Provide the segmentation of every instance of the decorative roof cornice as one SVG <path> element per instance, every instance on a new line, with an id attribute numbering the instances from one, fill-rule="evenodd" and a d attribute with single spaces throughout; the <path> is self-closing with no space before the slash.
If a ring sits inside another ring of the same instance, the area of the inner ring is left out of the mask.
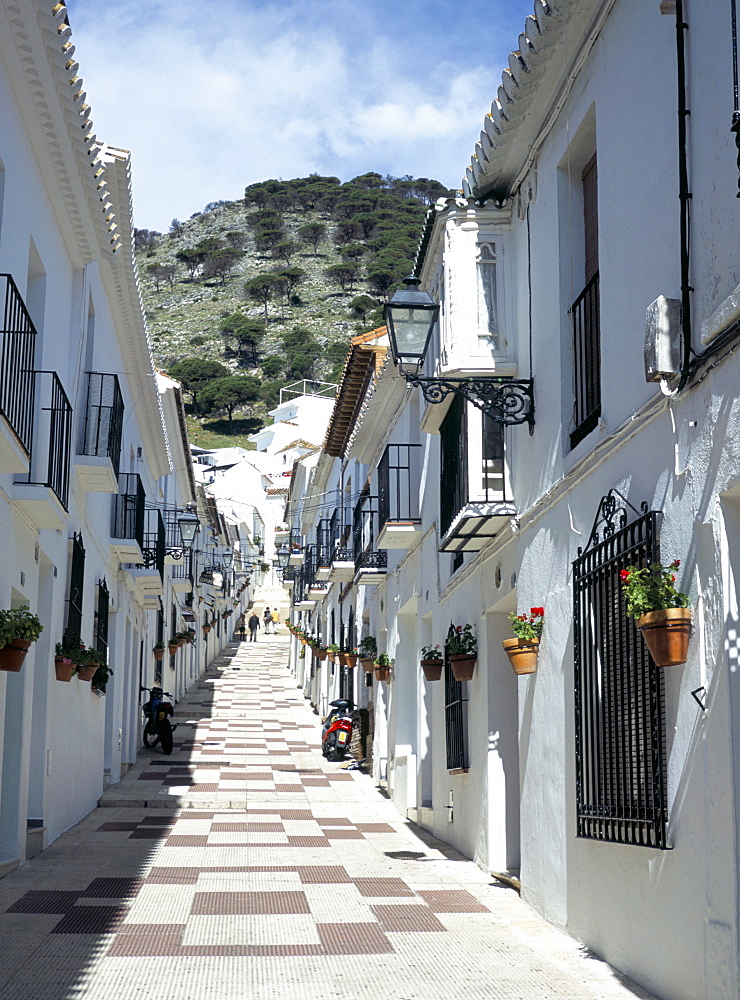
<path id="1" fill-rule="evenodd" d="M 90 111 L 77 63 L 65 4 L 45 0 L 6 0 L 2 5 L 10 31 L 0 30 L 14 48 L 14 54 L 7 50 L 4 57 L 16 59 L 20 64 L 28 98 L 36 119 L 37 132 L 45 146 L 45 156 L 39 161 L 48 163 L 64 209 L 64 218 L 71 229 L 83 263 L 111 256 L 120 249 L 121 243 L 116 220 L 112 214 L 106 180 L 97 152 Z M 20 104 L 29 108 L 28 99 Z"/>
<path id="2" fill-rule="evenodd" d="M 535 0 L 533 14 L 527 17 L 517 50 L 511 53 L 495 98 L 487 115 L 463 182 L 463 194 L 478 198 L 489 195 L 499 200 L 507 198 L 515 192 L 524 175 L 536 160 L 539 147 L 557 118 L 615 0 Z"/>
<path id="3" fill-rule="evenodd" d="M 369 387 L 378 374 L 384 363 L 388 349 L 386 345 L 378 343 L 382 339 L 388 337 L 384 326 L 353 338 L 350 342 L 350 347 L 323 447 L 324 452 L 334 457 L 343 457 L 346 451 L 364 402 Z"/>

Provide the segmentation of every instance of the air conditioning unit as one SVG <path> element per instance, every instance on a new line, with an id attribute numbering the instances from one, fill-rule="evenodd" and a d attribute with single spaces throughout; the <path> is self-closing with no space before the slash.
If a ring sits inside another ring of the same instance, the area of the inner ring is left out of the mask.
<path id="1" fill-rule="evenodd" d="M 651 382 L 659 381 L 663 378 L 680 373 L 681 369 L 681 300 L 660 296 L 646 309 L 646 325 L 644 359 L 646 381 Z"/>

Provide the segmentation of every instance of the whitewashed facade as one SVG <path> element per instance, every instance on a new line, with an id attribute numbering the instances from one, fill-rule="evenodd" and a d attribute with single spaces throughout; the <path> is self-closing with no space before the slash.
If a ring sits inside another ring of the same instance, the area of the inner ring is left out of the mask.
<path id="1" fill-rule="evenodd" d="M 737 152 L 732 124 L 733 49 L 729 8 L 688 2 L 678 6 L 633 0 L 538 2 L 513 53 L 458 199 L 437 204 L 425 230 L 417 269 L 423 284 L 442 305 L 427 375 L 486 375 L 534 382 L 534 419 L 496 432 L 470 403 L 424 404 L 418 390 L 408 390 L 389 362 L 365 393 L 346 445 L 320 483 L 338 487 L 353 462 L 362 473 L 351 494 L 379 498 L 375 547 L 387 553 L 381 580 L 371 588 L 334 583 L 311 616 L 354 605 L 355 638 L 371 633 L 396 661 L 390 680 L 353 690 L 374 707 L 373 772 L 405 814 L 491 871 L 518 873 L 529 905 L 661 998 L 738 1000 L 739 984 L 740 734 L 738 583 L 740 572 L 740 252 Z M 618 585 L 618 568 L 659 554 L 664 563 L 681 559 L 679 585 L 688 592 L 695 618 L 687 662 L 670 668 L 655 668 L 624 616 Z M 423 680 L 419 667 L 420 646 L 444 642 L 450 624 L 473 624 L 479 645 L 475 674 L 459 690 Z M 516 678 L 500 645 L 511 633 L 507 614 L 544 605 L 545 623 L 536 674 Z M 684 306 L 673 311 L 663 380 L 645 380 L 646 312 L 661 295 Z M 319 707 L 337 688 L 326 662 L 312 664 L 311 698 Z M 576 565 L 580 549 L 597 570 L 587 579 Z M 452 697 L 460 699 L 458 721 L 445 714 Z M 682 228 L 681 202 L 692 207 Z M 361 580 L 356 547 L 353 582 Z M 676 76 L 685 59 L 685 87 Z M 678 120 L 689 122 L 684 143 Z"/>
<path id="2" fill-rule="evenodd" d="M 209 588 L 192 582 L 190 556 L 182 556 L 176 516 L 195 503 L 204 523 L 195 544 L 205 552 L 232 542 L 205 531 L 210 516 L 205 499 L 196 495 L 178 384 L 154 372 L 133 257 L 129 155 L 95 138 L 64 5 L 41 0 L 2 1 L 0 9 L 0 531 L 4 546 L 0 608 L 28 605 L 44 624 L 19 673 L 0 672 L 0 876 L 42 849 L 94 807 L 106 784 L 117 780 L 137 755 L 142 717 L 140 687 L 160 682 L 177 698 L 226 641 L 226 626 L 212 631 L 207 647 L 200 637 L 158 666 L 151 652 L 156 641 L 199 620 L 199 605 Z M 69 684 L 55 680 L 54 650 L 66 633 L 76 632 L 85 644 L 106 652 L 113 673 L 105 693 L 74 677 Z M 234 605 L 229 584 L 207 599 L 218 613 Z"/>

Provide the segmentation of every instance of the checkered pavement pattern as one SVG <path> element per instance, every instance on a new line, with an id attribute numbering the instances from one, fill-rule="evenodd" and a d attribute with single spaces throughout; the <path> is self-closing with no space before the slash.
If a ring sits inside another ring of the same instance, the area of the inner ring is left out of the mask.
<path id="1" fill-rule="evenodd" d="M 537 919 L 511 891 L 494 887 L 482 871 L 442 843 L 417 834 L 374 789 L 370 777 L 324 760 L 319 752 L 320 724 L 286 669 L 287 643 L 277 638 L 229 647 L 176 707 L 175 747 L 169 758 L 158 747 L 142 752 L 136 766 L 105 793 L 98 809 L 22 869 L 0 881 L 0 929 L 8 957 L 0 969 L 0 1000 L 109 1000 L 153 997 L 270 1000 L 300 994 L 303 1000 L 384 996 L 431 1000 L 459 992 L 463 976 L 466 997 L 566 997 L 570 1000 L 649 996 L 623 984 L 602 962 L 591 969 L 572 943 Z M 542 942 L 548 941 L 554 957 L 542 961 Z"/>

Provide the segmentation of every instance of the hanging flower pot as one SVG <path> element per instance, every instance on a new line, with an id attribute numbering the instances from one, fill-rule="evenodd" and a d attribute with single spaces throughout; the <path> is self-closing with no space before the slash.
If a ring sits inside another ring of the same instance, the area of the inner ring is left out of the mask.
<path id="1" fill-rule="evenodd" d="M 344 651 L 339 651 L 336 655 L 338 661 L 341 666 L 347 666 L 347 655 Z"/>
<path id="2" fill-rule="evenodd" d="M 524 639 L 515 637 L 503 640 L 502 644 L 514 671 L 517 675 L 534 673 L 536 671 L 539 648 L 539 638 Z"/>
<path id="3" fill-rule="evenodd" d="M 360 657 L 360 662 L 364 671 L 367 673 L 372 673 L 374 669 L 374 657 Z"/>
<path id="4" fill-rule="evenodd" d="M 31 645 L 30 641 L 15 639 L 8 642 L 6 646 L 0 649 L 0 670 L 8 672 L 20 672 L 27 652 Z"/>
<path id="5" fill-rule="evenodd" d="M 453 675 L 458 682 L 463 682 L 470 681 L 473 676 L 477 658 L 466 653 L 449 654 L 449 660 Z"/>
<path id="6" fill-rule="evenodd" d="M 167 647 L 170 656 L 176 655 L 175 654 L 180 645 L 176 642 L 170 642 Z"/>
<path id="7" fill-rule="evenodd" d="M 346 661 L 346 666 L 350 669 L 355 667 L 357 663 L 358 657 L 357 653 L 345 653 Z"/>
<path id="8" fill-rule="evenodd" d="M 390 667 L 386 666 L 379 666 L 375 665 L 374 670 L 376 679 L 379 681 L 387 682 L 389 678 L 390 672 Z"/>
<path id="9" fill-rule="evenodd" d="M 640 631 L 657 666 L 670 666 L 682 664 L 686 662 L 691 631 L 692 611 L 687 608 L 669 608 L 647 612 L 635 620 L 636 627 Z"/>
<path id="10" fill-rule="evenodd" d="M 389 680 L 390 670 L 394 662 L 387 653 L 380 653 L 374 661 L 374 665 L 375 675 L 377 680 L 386 682 Z"/>
<path id="11" fill-rule="evenodd" d="M 56 656 L 54 661 L 56 680 L 63 682 L 70 682 L 75 672 L 75 665 L 72 660 L 61 656 Z"/>
<path id="12" fill-rule="evenodd" d="M 77 668 L 77 675 L 78 679 L 87 682 L 91 681 L 97 670 L 99 665 L 98 663 L 87 663 L 83 664 L 79 664 Z"/>
<path id="13" fill-rule="evenodd" d="M 206 636 L 211 630 L 211 626 L 207 624 L 203 626 L 203 632 Z"/>
<path id="14" fill-rule="evenodd" d="M 164 659 L 164 647 L 158 647 L 154 646 L 153 653 L 155 661 L 160 662 Z"/>
<path id="15" fill-rule="evenodd" d="M 443 665 L 443 660 L 439 658 L 422 659 L 420 663 L 424 676 L 427 681 L 438 681 L 441 677 Z"/>

